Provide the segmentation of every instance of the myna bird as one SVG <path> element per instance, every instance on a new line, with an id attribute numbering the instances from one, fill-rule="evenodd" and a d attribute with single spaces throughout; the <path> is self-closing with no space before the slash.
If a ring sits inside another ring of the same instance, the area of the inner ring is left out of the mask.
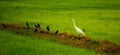
<path id="1" fill-rule="evenodd" d="M 28 22 L 26 22 L 26 26 L 29 27 L 30 27 Z"/>
<path id="2" fill-rule="evenodd" d="M 48 25 L 46 29 L 48 30 L 46 31 L 50 31 L 50 29 Z"/>
<path id="3" fill-rule="evenodd" d="M 39 23 L 37 24 L 38 28 L 40 28 L 40 24 Z"/>
<path id="4" fill-rule="evenodd" d="M 35 23 L 35 28 L 39 28 L 38 27 Z"/>
<path id="5" fill-rule="evenodd" d="M 60 31 L 58 30 L 54 33 L 56 34 Z"/>
<path id="6" fill-rule="evenodd" d="M 37 32 L 37 29 L 35 29 L 34 32 Z"/>

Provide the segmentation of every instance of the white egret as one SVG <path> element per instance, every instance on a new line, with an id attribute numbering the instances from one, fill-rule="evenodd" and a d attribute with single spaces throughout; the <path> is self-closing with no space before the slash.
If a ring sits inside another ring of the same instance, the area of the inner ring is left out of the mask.
<path id="1" fill-rule="evenodd" d="M 74 27 L 75 28 L 77 33 L 82 35 L 86 35 L 85 34 L 81 29 L 76 26 L 75 21 L 73 18 L 72 20 Z"/>

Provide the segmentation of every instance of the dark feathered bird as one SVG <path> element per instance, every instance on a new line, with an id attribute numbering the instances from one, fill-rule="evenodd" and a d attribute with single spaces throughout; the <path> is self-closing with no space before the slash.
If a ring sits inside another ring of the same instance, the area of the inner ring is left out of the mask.
<path id="1" fill-rule="evenodd" d="M 40 24 L 38 22 L 37 24 L 38 28 L 40 28 Z"/>
<path id="2" fill-rule="evenodd" d="M 35 28 L 39 28 L 38 27 L 35 23 Z"/>
<path id="3" fill-rule="evenodd" d="M 60 31 L 58 30 L 54 33 L 56 34 Z"/>
<path id="4" fill-rule="evenodd" d="M 30 27 L 28 22 L 26 22 L 26 26 L 29 27 Z"/>
<path id="5" fill-rule="evenodd" d="M 4 24 L 2 24 L 3 28 L 7 28 L 8 27 Z"/>
<path id="6" fill-rule="evenodd" d="M 37 29 L 35 29 L 34 32 L 37 32 Z"/>
<path id="7" fill-rule="evenodd" d="M 48 30 L 46 31 L 50 31 L 50 29 L 48 25 L 46 29 Z"/>

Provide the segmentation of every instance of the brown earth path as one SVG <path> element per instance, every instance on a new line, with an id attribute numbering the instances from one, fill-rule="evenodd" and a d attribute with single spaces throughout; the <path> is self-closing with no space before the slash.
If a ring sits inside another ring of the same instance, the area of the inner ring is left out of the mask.
<path id="1" fill-rule="evenodd" d="M 23 26 L 18 23 L 12 23 L 14 24 L 6 23 L 0 23 L 0 29 L 5 29 L 13 31 L 18 34 L 21 35 L 26 34 L 27 36 L 27 32 L 33 32 L 32 33 L 32 34 L 39 38 L 40 37 L 44 38 L 48 38 L 52 39 L 52 41 L 58 42 L 64 44 L 75 46 L 82 48 L 85 48 L 94 50 L 98 52 L 100 52 L 107 53 L 111 55 L 115 55 L 120 54 L 120 43 L 117 43 L 106 40 L 94 40 L 90 38 L 87 36 L 83 36 L 79 37 L 72 34 L 68 34 L 65 32 L 60 33 L 56 34 L 53 32 L 43 30 L 39 28 L 33 28 L 27 26 Z M 26 32 L 22 31 L 20 30 L 25 30 Z M 36 30 L 35 29 L 38 31 L 34 32 Z"/>

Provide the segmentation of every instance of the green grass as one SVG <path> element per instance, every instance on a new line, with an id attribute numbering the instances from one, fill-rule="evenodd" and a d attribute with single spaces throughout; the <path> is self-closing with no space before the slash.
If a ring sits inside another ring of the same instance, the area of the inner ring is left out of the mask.
<path id="1" fill-rule="evenodd" d="M 77 35 L 75 30 L 74 29 L 72 21 L 72 19 L 75 19 L 76 23 L 76 25 L 82 29 L 86 29 L 85 30 L 86 35 L 93 39 L 98 40 L 108 40 L 114 42 L 120 43 L 120 26 L 119 28 L 120 20 L 120 1 L 118 0 L 90 0 L 92 1 L 84 0 L 85 1 L 79 0 L 50 0 L 52 1 L 46 0 L 40 0 L 42 1 L 36 0 L 18 0 L 10 0 L 12 1 L 6 0 L 1 0 L 0 3 L 0 22 L 12 22 L 10 23 L 18 22 L 22 24 L 24 26 L 26 21 L 30 23 L 33 28 L 35 23 L 39 23 L 41 24 L 41 28 L 45 30 L 46 26 L 49 25 L 50 25 L 50 29 L 54 32 L 54 31 L 59 30 L 61 32 L 66 32 L 70 34 L 74 34 Z M 79 50 L 77 51 L 81 51 L 83 50 Z M 86 54 L 88 53 L 84 53 L 82 54 Z M 72 51 L 75 52 L 75 51 L 76 50 Z M 32 40 L 27 40 L 30 41 Z M 15 47 L 10 47 L 13 48 Z M 23 36 L 22 38 L 24 38 Z M 23 44 L 22 42 L 21 44 Z M 66 46 L 65 48 L 67 48 Z M 18 50 L 20 50 L 19 48 Z M 47 51 L 46 49 L 45 51 Z M 44 54 L 44 51 L 43 52 Z"/>
<path id="2" fill-rule="evenodd" d="M 82 54 L 83 55 L 102 55 L 104 54 L 97 53 L 93 51 L 80 48 L 69 46 L 56 43 L 48 41 L 48 40 L 43 39 L 34 37 L 35 36 L 24 36 L 18 35 L 13 32 L 4 30 L 0 30 L 0 36 L 1 34 L 0 39 L 0 55 L 49 55 L 47 54 L 52 55 L 78 55 Z"/>

